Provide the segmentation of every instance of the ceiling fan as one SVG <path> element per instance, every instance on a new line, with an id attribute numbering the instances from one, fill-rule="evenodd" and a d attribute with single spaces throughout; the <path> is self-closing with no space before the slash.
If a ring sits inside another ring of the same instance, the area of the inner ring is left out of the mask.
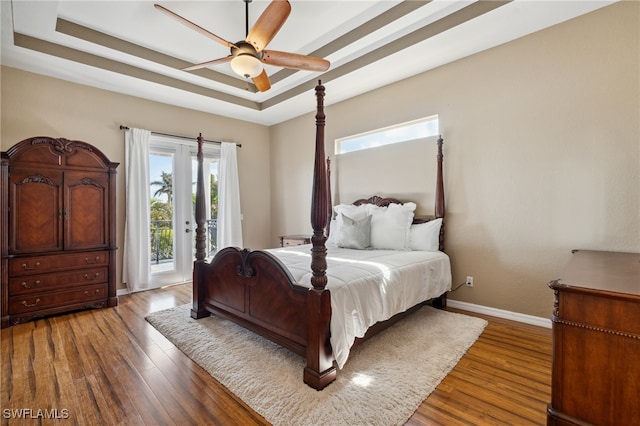
<path id="1" fill-rule="evenodd" d="M 291 9 L 290 1 L 282 0 L 272 0 L 250 30 L 248 14 L 250 0 L 244 0 L 246 12 L 246 36 L 245 40 L 232 43 L 216 35 L 160 5 L 155 3 L 155 8 L 186 26 L 200 33 L 229 48 L 231 52 L 228 56 L 193 65 L 182 70 L 188 71 L 203 68 L 228 62 L 235 73 L 245 78 L 251 78 L 257 89 L 263 92 L 269 90 L 271 86 L 270 80 L 263 66 L 265 64 L 300 70 L 313 71 L 325 71 L 330 67 L 330 62 L 324 59 L 294 53 L 269 50 L 264 50 L 267 45 L 274 37 L 289 16 Z"/>

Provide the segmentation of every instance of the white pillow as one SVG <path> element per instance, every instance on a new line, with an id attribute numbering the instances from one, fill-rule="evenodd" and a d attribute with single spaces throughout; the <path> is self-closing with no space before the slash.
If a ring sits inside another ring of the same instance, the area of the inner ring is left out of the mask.
<path id="1" fill-rule="evenodd" d="M 341 222 L 341 231 L 338 237 L 337 242 L 338 247 L 354 249 L 364 249 L 368 248 L 370 244 L 371 228 L 371 220 L 372 216 L 368 215 L 363 218 L 358 220 L 354 220 L 341 213 L 338 220 Z"/>
<path id="2" fill-rule="evenodd" d="M 328 247 L 336 247 L 341 233 L 341 225 L 340 214 L 343 214 L 354 220 L 360 220 L 369 214 L 365 204 L 357 206 L 349 204 L 340 204 L 333 207 L 333 209 L 336 214 L 336 218 L 331 220 L 330 225 L 330 233 L 326 245 Z"/>
<path id="3" fill-rule="evenodd" d="M 354 220 L 359 220 L 363 218 L 369 214 L 368 209 L 366 204 L 362 204 L 357 206 L 350 204 L 340 204 L 333 207 L 337 217 L 339 217 L 341 213 L 345 215 Z"/>
<path id="4" fill-rule="evenodd" d="M 440 230 L 442 223 L 442 217 L 425 223 L 411 225 L 410 230 L 410 236 L 409 247 L 411 250 L 434 251 L 439 251 L 439 240 Z"/>
<path id="5" fill-rule="evenodd" d="M 329 235 L 325 243 L 326 247 L 337 247 L 337 240 L 338 228 L 337 219 L 331 219 L 329 226 Z"/>
<path id="6" fill-rule="evenodd" d="M 405 250 L 409 248 L 410 228 L 414 215 L 416 204 L 412 203 L 397 204 L 393 203 L 387 207 L 369 206 L 369 211 L 372 215 L 371 228 L 371 248 L 378 249 Z"/>

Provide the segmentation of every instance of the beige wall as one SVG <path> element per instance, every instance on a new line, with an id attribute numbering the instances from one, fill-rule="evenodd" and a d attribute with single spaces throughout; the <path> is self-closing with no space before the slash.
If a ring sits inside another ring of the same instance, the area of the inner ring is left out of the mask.
<path id="1" fill-rule="evenodd" d="M 447 199 L 447 250 L 452 260 L 454 283 L 462 283 L 467 275 L 474 276 L 474 288 L 463 287 L 451 295 L 451 299 L 547 318 L 551 312 L 552 294 L 545 283 L 560 276 L 573 248 L 640 252 L 640 95 L 639 28 L 640 2 L 622 2 L 526 37 L 361 96 L 332 106 L 330 82 L 326 86 L 326 151 L 332 154 L 334 139 L 438 113 L 445 144 L 445 188 Z M 271 128 L 272 244 L 281 233 L 310 233 L 309 214 L 314 116 L 309 114 Z M 415 142 L 412 147 L 391 147 L 337 161 L 337 192 L 344 203 L 380 190 L 387 195 L 430 197 L 433 169 L 424 174 L 420 161 L 432 168 L 436 160 L 426 143 Z M 377 181 L 380 171 L 394 181 L 394 187 Z M 415 182 L 425 179 L 424 194 L 417 195 Z M 432 210 L 432 200 L 422 210 Z"/>
<path id="2" fill-rule="evenodd" d="M 112 161 L 119 162 L 117 191 L 117 214 L 119 250 L 118 278 L 119 288 L 124 288 L 121 283 L 122 247 L 124 228 L 125 199 L 124 194 L 124 134 L 119 128 L 120 124 L 180 135 L 196 135 L 200 131 L 206 139 L 237 142 L 243 145 L 238 154 L 244 241 L 247 247 L 264 248 L 269 245 L 271 236 L 269 168 L 269 129 L 264 126 L 176 107 L 41 76 L 2 66 L 1 83 L 2 94 L 1 147 L 3 152 L 21 140 L 34 136 L 47 136 L 81 140 L 94 144 Z"/>

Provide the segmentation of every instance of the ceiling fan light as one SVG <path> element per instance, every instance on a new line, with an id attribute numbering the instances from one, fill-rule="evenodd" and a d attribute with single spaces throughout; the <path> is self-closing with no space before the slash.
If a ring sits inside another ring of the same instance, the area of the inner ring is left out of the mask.
<path id="1" fill-rule="evenodd" d="M 241 53 L 232 59 L 230 64 L 233 71 L 237 74 L 246 78 L 252 78 L 256 77 L 262 73 L 263 67 L 261 61 L 252 55 L 245 53 Z"/>

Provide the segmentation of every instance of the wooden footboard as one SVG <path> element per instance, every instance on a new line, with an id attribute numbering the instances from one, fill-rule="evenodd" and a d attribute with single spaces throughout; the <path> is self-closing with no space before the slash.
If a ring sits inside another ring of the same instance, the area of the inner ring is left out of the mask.
<path id="1" fill-rule="evenodd" d="M 197 319 L 207 316 L 211 313 L 224 317 L 308 359 L 304 374 L 305 382 L 316 389 L 322 389 L 335 379 L 335 370 L 332 365 L 329 332 L 331 312 L 329 293 L 327 289 L 319 299 L 311 289 L 296 284 L 287 268 L 274 256 L 267 252 L 228 247 L 220 251 L 211 261 L 196 261 L 194 265 L 193 302 L 191 316 Z M 308 345 L 309 341 L 320 342 L 321 350 Z"/>
<path id="2" fill-rule="evenodd" d="M 211 312 L 227 317 L 237 323 L 301 355 L 306 355 L 307 328 L 307 298 L 308 288 L 297 285 L 286 268 L 279 260 L 269 253 L 262 251 L 241 250 L 233 247 L 229 247 L 220 251 L 210 262 L 196 263 L 198 296 L 194 301 L 192 317 L 200 318 Z"/>

